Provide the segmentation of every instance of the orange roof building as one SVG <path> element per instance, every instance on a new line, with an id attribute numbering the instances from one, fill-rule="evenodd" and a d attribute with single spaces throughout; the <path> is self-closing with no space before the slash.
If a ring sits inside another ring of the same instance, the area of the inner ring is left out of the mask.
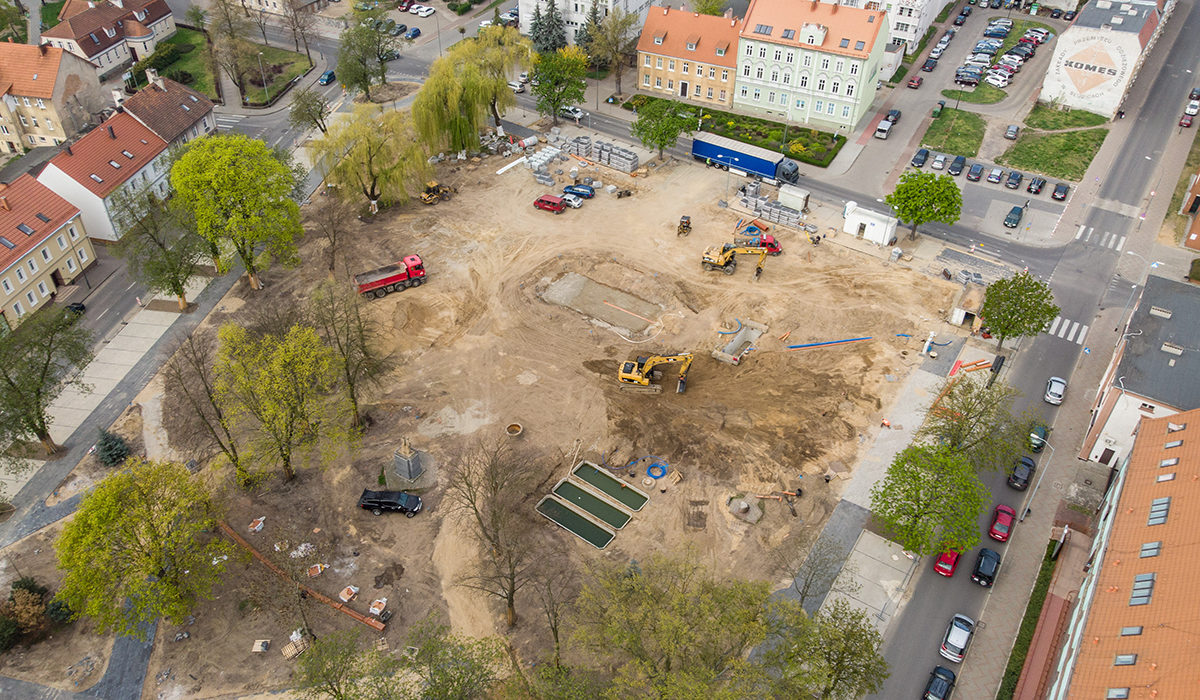
<path id="1" fill-rule="evenodd" d="M 1119 469 L 1107 494 L 1093 547 L 1088 574 L 1083 583 L 1069 624 L 1066 642 L 1048 698 L 1059 700 L 1110 698 L 1192 698 L 1200 696 L 1200 672 L 1195 645 L 1197 632 L 1196 573 L 1198 561 L 1195 548 L 1200 532 L 1200 409 L 1161 418 L 1142 418 L 1132 452 Z"/>
<path id="2" fill-rule="evenodd" d="M 91 62 L 102 79 L 117 73 L 130 64 L 150 55 L 161 41 L 175 34 L 176 30 L 175 20 L 165 0 L 105 0 L 100 2 L 68 3 L 60 13 L 60 23 L 42 32 L 42 42 L 67 51 Z"/>
<path id="3" fill-rule="evenodd" d="M 24 149 L 56 145 L 72 137 L 105 108 L 104 94 L 94 68 L 90 63 L 59 48 L 2 42 L 0 46 L 0 96 L 0 151 L 20 154 Z"/>
<path id="4" fill-rule="evenodd" d="M 889 40 L 888 19 L 884 11 L 863 9 L 817 0 L 752 0 L 739 30 L 734 106 L 739 110 L 773 119 L 805 123 L 825 130 L 846 132 L 854 129 L 870 112 L 880 65 Z"/>
<path id="5" fill-rule="evenodd" d="M 213 102 L 204 95 L 175 81 L 162 77 L 153 68 L 146 68 L 148 84 L 133 96 L 119 100 L 120 107 L 170 145 L 179 145 L 216 131 Z M 114 91 L 118 97 L 122 92 Z"/>
<path id="6" fill-rule="evenodd" d="M 153 191 L 158 197 L 166 197 L 168 192 L 167 143 L 128 113 L 121 111 L 53 157 L 38 176 L 38 180 L 79 209 L 90 237 L 108 241 L 117 241 L 124 229 L 114 218 L 120 215 L 120 207 L 113 202 L 120 192 L 132 189 Z"/>
<path id="7" fill-rule="evenodd" d="M 10 330 L 18 325 L 25 316 L 53 300 L 61 286 L 71 284 L 80 273 L 94 262 L 95 256 L 83 226 L 79 209 L 54 193 L 27 173 L 6 185 L 0 183 L 0 322 Z"/>
<path id="8" fill-rule="evenodd" d="M 666 8 L 652 7 L 646 18 L 638 44 L 638 89 L 655 95 L 723 108 L 732 107 L 735 81 L 739 20 L 728 16 L 720 17 Z"/>

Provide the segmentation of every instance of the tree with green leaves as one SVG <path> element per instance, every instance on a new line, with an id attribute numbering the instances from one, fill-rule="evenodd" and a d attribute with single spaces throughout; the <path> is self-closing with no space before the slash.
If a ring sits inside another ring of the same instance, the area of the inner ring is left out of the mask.
<path id="1" fill-rule="evenodd" d="M 293 92 L 288 116 L 289 124 L 298 130 L 305 131 L 315 127 L 323 134 L 327 133 L 328 127 L 327 120 L 332 113 L 332 108 L 325 96 L 312 88 L 302 88 Z"/>
<path id="2" fill-rule="evenodd" d="M 500 127 L 502 114 L 517 104 L 515 95 L 508 84 L 509 76 L 519 69 L 529 69 L 534 54 L 531 42 L 520 34 L 516 27 L 494 27 L 486 29 L 472 44 L 474 50 L 469 53 L 471 59 L 478 62 L 485 80 L 484 85 L 495 127 Z"/>
<path id="3" fill-rule="evenodd" d="M 386 82 L 387 59 L 391 52 L 398 50 L 398 41 L 388 33 L 375 31 L 365 23 L 351 22 L 339 35 L 340 45 L 337 66 L 338 79 L 345 86 L 362 90 L 367 101 L 371 100 L 370 90 L 373 85 Z"/>
<path id="4" fill-rule="evenodd" d="M 488 103 L 495 92 L 489 77 L 485 75 L 479 61 L 467 56 L 477 52 L 476 42 L 463 42 L 454 45 L 447 56 L 435 60 L 425 81 L 413 102 L 412 117 L 418 133 L 431 151 L 477 149 L 479 145 L 480 131 L 486 123 Z"/>
<path id="5" fill-rule="evenodd" d="M 546 0 L 547 7 L 545 12 L 541 14 L 538 33 L 533 33 L 531 24 L 530 38 L 536 51 L 540 54 L 552 53 L 568 46 L 566 35 L 565 21 L 556 0 Z M 538 18 L 539 11 L 535 9 L 535 19 Z"/>
<path id="6" fill-rule="evenodd" d="M 545 21 L 542 13 L 540 0 L 535 0 L 534 10 L 530 19 L 529 30 L 529 36 L 536 49 L 536 43 L 535 38 L 541 35 L 544 31 Z"/>
<path id="7" fill-rule="evenodd" d="M 348 198 L 359 192 L 367 201 L 373 212 L 378 210 L 378 204 L 404 203 L 411 193 L 421 187 L 430 171 L 426 149 L 419 141 L 409 113 L 402 111 L 381 109 L 374 105 L 365 104 L 357 106 L 351 116 L 332 125 L 328 133 L 312 146 L 317 162 L 333 163 L 325 179 L 337 187 L 340 195 Z"/>
<path id="8" fill-rule="evenodd" d="M 24 22 L 25 13 L 20 5 L 14 0 L 0 0 L 0 26 L 5 27 L 10 37 L 17 37 L 18 42 L 22 35 L 21 26 Z"/>
<path id="9" fill-rule="evenodd" d="M 259 447 L 255 452 L 263 457 L 270 455 L 288 482 L 296 476 L 296 465 L 304 456 L 304 451 L 315 446 L 334 448 L 349 438 L 343 422 L 345 402 L 329 398 L 337 382 L 336 356 L 311 327 L 295 325 L 283 335 L 252 336 L 242 325 L 226 324 L 219 330 L 220 346 L 217 363 L 217 396 L 226 414 L 253 434 Z"/>
<path id="10" fill-rule="evenodd" d="M 115 248 L 116 254 L 125 261 L 133 277 L 153 293 L 171 294 L 176 297 L 180 311 L 185 311 L 188 305 L 186 284 L 195 274 L 200 261 L 209 248 L 195 230 L 193 221 L 180 201 L 174 198 L 166 200 L 159 198 L 152 186 L 148 185 L 135 190 L 124 188 L 114 195 L 113 202 L 114 219 L 120 222 L 123 233 Z"/>
<path id="11" fill-rule="evenodd" d="M 927 410 L 923 424 L 915 435 L 930 444 L 940 444 L 961 455 L 979 472 L 1007 466 L 1020 456 L 1028 440 L 1030 420 L 1017 418 L 1013 413 L 1015 400 L 1019 392 L 999 380 L 990 384 L 980 373 L 960 374 L 944 381 L 937 393 L 938 398 Z"/>
<path id="12" fill-rule="evenodd" d="M 341 281 L 326 281 L 315 288 L 309 301 L 309 317 L 328 346 L 333 349 L 336 357 L 336 367 L 352 413 L 352 427 L 358 429 L 362 427 L 361 402 L 364 392 L 379 385 L 392 366 L 392 358 L 379 351 L 381 336 L 378 323 L 365 313 L 363 297 Z"/>
<path id="13" fill-rule="evenodd" d="M 99 429 L 98 439 L 95 448 L 96 457 L 103 465 L 110 468 L 120 466 L 129 458 L 131 451 L 128 444 L 122 436 L 107 430 Z"/>
<path id="14" fill-rule="evenodd" d="M 1048 284 L 1034 277 L 1026 271 L 988 285 L 980 315 L 990 332 L 997 340 L 997 352 L 1001 350 L 1006 339 L 1035 335 L 1041 332 L 1060 312 L 1060 308 L 1053 303 L 1053 294 Z"/>
<path id="15" fill-rule="evenodd" d="M 283 0 L 283 24 L 292 34 L 295 50 L 299 53 L 301 41 L 303 42 L 305 54 L 311 65 L 312 61 L 310 46 L 310 38 L 313 34 L 318 15 L 310 9 L 310 4 L 304 0 Z"/>
<path id="16" fill-rule="evenodd" d="M 357 700 L 373 697 L 388 697 L 379 691 L 394 683 L 393 676 L 398 666 L 397 660 L 371 646 L 364 645 L 361 635 L 355 630 L 341 630 L 312 641 L 305 653 L 297 657 L 297 688 L 303 698 L 314 700 L 325 698 L 336 700 Z"/>
<path id="17" fill-rule="evenodd" d="M 962 202 L 961 192 L 953 177 L 946 175 L 929 172 L 908 170 L 902 173 L 894 191 L 885 197 L 885 201 L 895 212 L 900 221 L 911 225 L 910 239 L 915 239 L 918 227 L 929 222 L 938 222 L 951 225 L 958 221 L 961 214 Z"/>
<path id="18" fill-rule="evenodd" d="M 216 509 L 209 495 L 184 466 L 176 463 L 132 459 L 119 471 L 103 479 L 83 500 L 55 543 L 59 568 L 66 574 L 57 598 L 78 615 L 94 619 L 100 631 L 114 630 L 125 635 L 143 636 L 147 625 L 163 617 L 173 624 L 181 624 L 201 600 L 209 599 L 224 570 L 229 547 L 225 540 L 213 535 L 217 521 Z"/>
<path id="19" fill-rule="evenodd" d="M 553 125 L 558 125 L 558 114 L 562 107 L 581 101 L 586 90 L 587 57 L 579 47 L 571 46 L 549 53 L 539 54 L 535 60 L 535 75 L 538 83 L 531 88 L 537 102 L 537 107 L 540 112 L 551 116 Z"/>
<path id="20" fill-rule="evenodd" d="M 428 700 L 461 700 L 486 697 L 493 684 L 497 681 L 506 659 L 503 642 L 495 637 L 479 638 L 466 638 L 453 635 L 448 627 L 429 616 L 415 625 L 408 636 L 407 645 L 413 651 L 401 659 L 401 667 L 399 696 Z"/>
<path id="21" fill-rule="evenodd" d="M 587 17 L 582 27 L 577 29 L 575 35 L 575 44 L 584 50 L 590 56 L 593 67 L 598 65 L 596 53 L 592 50 L 591 43 L 593 39 L 599 31 L 599 27 L 602 17 L 600 12 L 598 0 L 592 0 Z"/>
<path id="22" fill-rule="evenodd" d="M 298 205 L 289 196 L 296 186 L 295 173 L 277 158 L 263 141 L 236 134 L 217 134 L 193 141 L 172 168 L 170 177 L 175 197 L 194 223 L 196 232 L 216 249 L 232 249 L 245 268 L 252 289 L 262 289 L 260 275 L 273 258 L 288 266 L 298 263 L 295 239 L 302 234 Z M 214 260 L 220 273 L 229 271 L 229 259 Z"/>
<path id="23" fill-rule="evenodd" d="M 47 455 L 56 453 L 59 447 L 49 433 L 51 418 L 48 413 L 49 405 L 68 387 L 84 390 L 88 388 L 73 369 L 81 369 L 92 360 L 91 334 L 78 320 L 74 313 L 52 306 L 25 316 L 15 330 L 0 336 L 0 442 L 7 444 L 35 438 L 41 442 Z"/>
<path id="24" fill-rule="evenodd" d="M 878 692 L 889 674 L 888 666 L 881 651 L 883 638 L 862 609 L 852 607 L 845 598 L 838 598 L 827 604 L 810 620 L 798 619 L 788 620 L 786 612 L 773 622 L 799 631 L 795 644 L 768 644 L 764 649 L 762 663 L 767 668 L 772 687 L 772 697 L 851 699 Z"/>
<path id="25" fill-rule="evenodd" d="M 691 4 L 691 10 L 699 14 L 715 16 L 722 16 L 724 12 L 724 8 L 725 0 L 694 0 Z"/>
<path id="26" fill-rule="evenodd" d="M 663 160 L 665 149 L 674 146 L 682 133 L 690 133 L 696 126 L 696 119 L 685 106 L 670 100 L 651 100 L 639 108 L 637 118 L 631 128 L 632 134 L 648 148 L 657 149 L 659 160 Z"/>
<path id="27" fill-rule="evenodd" d="M 639 25 L 639 15 L 626 12 L 618 6 L 614 6 L 598 25 L 596 31 L 591 34 L 588 50 L 592 55 L 611 67 L 614 77 L 616 94 L 621 94 L 621 79 L 629 57 L 636 49 L 634 38 Z"/>
<path id="28" fill-rule="evenodd" d="M 895 457 L 883 480 L 876 483 L 870 494 L 873 516 L 891 532 L 895 540 L 905 549 L 921 556 L 947 551 L 964 552 L 979 542 L 977 520 L 986 507 L 990 495 L 970 463 L 959 453 L 946 446 L 910 445 Z"/>

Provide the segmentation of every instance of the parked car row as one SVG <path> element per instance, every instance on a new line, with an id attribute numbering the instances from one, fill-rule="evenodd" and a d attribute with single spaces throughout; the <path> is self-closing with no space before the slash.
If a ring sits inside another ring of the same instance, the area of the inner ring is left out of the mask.
<path id="1" fill-rule="evenodd" d="M 559 214 L 568 207 L 577 209 L 581 207 L 584 200 L 593 198 L 595 194 L 595 189 L 587 185 L 569 185 L 564 187 L 561 195 L 543 195 L 534 201 L 534 207 Z"/>
<path id="2" fill-rule="evenodd" d="M 1038 28 L 1030 28 L 1015 46 L 1009 49 L 1000 58 L 996 57 L 1012 28 L 1012 21 L 1006 18 L 996 18 L 990 22 L 981 40 L 975 45 L 972 52 L 956 72 L 955 82 L 960 85 L 973 86 L 982 81 L 998 88 L 1007 88 L 1026 61 L 1035 55 L 1036 47 L 1053 38 L 1052 32 Z"/>
<path id="3" fill-rule="evenodd" d="M 1194 88 L 1190 93 L 1188 99 L 1189 100 L 1185 107 L 1184 112 L 1179 122 L 1179 127 L 1191 127 L 1194 119 L 1200 112 L 1200 88 Z"/>
<path id="4" fill-rule="evenodd" d="M 1003 168 L 989 167 L 982 163 L 971 164 L 968 169 L 966 158 L 962 156 L 951 156 L 943 154 L 935 154 L 930 162 L 931 152 L 926 147 L 917 150 L 911 161 L 912 167 L 923 168 L 928 162 L 933 170 L 945 170 L 949 175 L 958 176 L 966 170 L 966 181 L 979 182 L 986 175 L 986 181 L 993 184 L 1002 184 L 1009 189 L 1018 189 L 1025 180 L 1025 176 L 1021 172 L 1014 170 L 1006 172 Z M 1026 191 L 1031 194 L 1040 194 L 1048 183 L 1046 179 L 1039 176 L 1030 176 L 1026 186 Z M 1066 199 L 1070 189 L 1067 183 L 1057 183 L 1051 195 L 1054 200 L 1061 201 Z"/>

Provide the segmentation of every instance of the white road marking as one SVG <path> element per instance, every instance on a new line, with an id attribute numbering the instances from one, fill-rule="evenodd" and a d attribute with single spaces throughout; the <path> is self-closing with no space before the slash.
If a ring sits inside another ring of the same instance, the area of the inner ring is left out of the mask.
<path id="1" fill-rule="evenodd" d="M 1060 323 L 1063 319 L 1059 316 L 1054 319 L 1047 332 L 1052 335 L 1054 335 Z"/>

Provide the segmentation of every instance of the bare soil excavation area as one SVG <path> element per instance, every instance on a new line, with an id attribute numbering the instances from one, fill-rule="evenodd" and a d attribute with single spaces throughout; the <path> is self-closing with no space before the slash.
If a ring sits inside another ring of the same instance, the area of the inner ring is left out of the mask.
<path id="1" fill-rule="evenodd" d="M 221 491 L 230 524 L 260 550 L 310 543 L 316 553 L 297 562 L 321 561 L 331 568 L 304 583 L 331 597 L 347 583 L 363 589 L 351 607 L 364 612 L 371 599 L 385 595 L 397 615 L 381 635 L 321 605 L 310 607 L 310 627 L 319 634 L 351 626 L 400 648 L 409 625 L 431 612 L 441 612 L 459 634 L 484 635 L 503 632 L 498 605 L 455 582 L 478 555 L 460 517 L 449 511 L 442 492 L 452 455 L 475 444 L 504 437 L 507 424 L 522 424 L 521 445 L 545 457 L 546 481 L 529 499 L 531 508 L 580 458 L 615 465 L 653 454 L 684 476 L 680 483 L 646 488 L 652 499 L 602 552 L 538 518 L 547 535 L 562 539 L 578 562 L 606 558 L 616 562 L 690 548 L 721 575 L 776 577 L 766 553 L 803 528 L 820 528 L 836 502 L 840 482 L 820 478 L 829 469 L 853 465 L 917 358 L 921 339 L 950 303 L 954 285 L 831 243 L 813 246 L 799 233 L 771 227 L 785 248 L 755 280 L 753 258 L 744 258 L 733 276 L 700 269 L 703 249 L 731 240 L 738 213 L 717 207 L 727 175 L 689 163 L 666 164 L 640 179 L 605 170 L 585 173 L 635 193 L 623 200 L 602 191 L 581 207 L 555 215 L 531 206 L 545 192 L 520 165 L 498 176 L 503 159 L 439 165 L 438 180 L 459 188 L 453 200 L 430 207 L 414 201 L 353 225 L 341 280 L 416 252 L 425 259 L 428 283 L 369 303 L 398 368 L 368 402 L 372 423 L 355 452 L 322 469 L 309 469 L 289 485 L 270 479 L 250 494 L 235 490 L 216 467 L 202 471 Z M 287 687 L 295 667 L 278 653 L 295 624 L 251 602 L 272 586 L 262 564 L 235 556 L 217 598 L 202 605 L 192 626 L 160 625 L 143 697 L 218 697 Z M 354 506 L 360 490 L 373 487 L 403 436 L 432 457 L 436 484 L 421 493 L 428 509 L 414 518 L 374 517 Z M 265 291 L 252 292 L 240 281 L 204 325 L 246 321 L 256 308 L 296 306 L 326 274 L 323 242 L 312 236 L 303 244 L 301 269 L 268 271 Z M 617 364 L 642 354 L 695 352 L 686 393 L 675 394 L 676 369 L 667 365 L 660 396 L 623 392 L 616 381 Z M 739 366 L 720 363 L 708 356 L 741 318 L 770 326 Z M 536 660 L 549 642 L 531 597 L 525 597 L 513 643 L 523 660 Z M 735 495 L 761 503 L 765 517 L 754 526 L 733 517 L 726 504 Z M 787 345 L 862 337 L 874 339 L 836 347 L 786 351 Z M 794 517 L 784 503 L 752 497 L 803 488 Z M 181 429 L 169 400 L 162 413 L 173 443 Z M 693 218 L 690 237 L 675 236 L 680 215 Z M 250 653 L 253 640 L 273 639 L 267 654 Z M 249 534 L 246 524 L 266 515 L 263 532 Z M 630 482 L 642 487 L 645 461 Z"/>

